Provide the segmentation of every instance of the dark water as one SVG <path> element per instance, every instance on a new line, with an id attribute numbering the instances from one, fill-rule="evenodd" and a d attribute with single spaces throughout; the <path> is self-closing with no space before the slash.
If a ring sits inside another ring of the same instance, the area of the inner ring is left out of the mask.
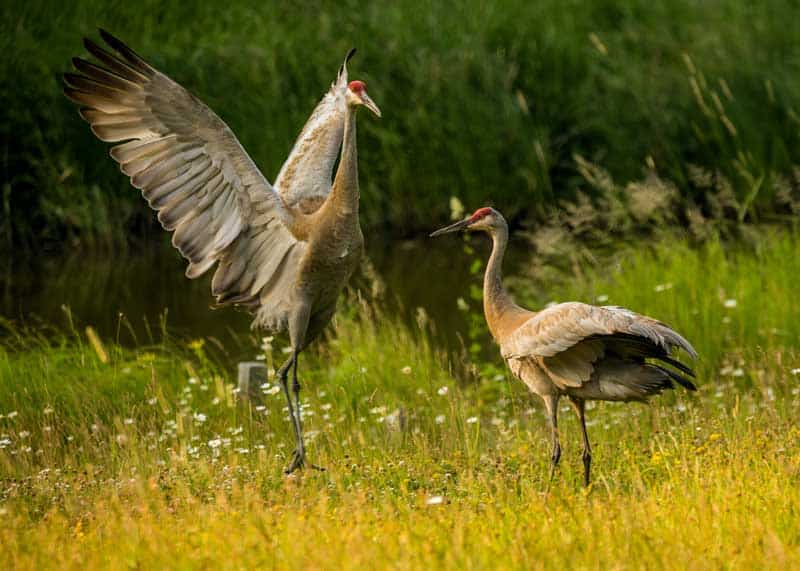
<path id="1" fill-rule="evenodd" d="M 248 334 L 251 319 L 248 313 L 233 308 L 211 309 L 210 281 L 212 272 L 198 280 L 189 280 L 184 276 L 185 262 L 166 240 L 143 247 L 137 253 L 92 255 L 65 252 L 59 255 L 33 255 L 0 261 L 0 316 L 28 324 L 44 323 L 59 326 L 67 323 L 64 307 L 69 307 L 77 325 L 93 325 L 103 337 L 120 340 L 123 344 L 146 343 L 159 339 L 160 322 L 165 318 L 170 332 L 189 337 L 214 336 L 224 341 Z M 385 288 L 386 305 L 411 323 L 420 306 L 434 319 L 440 340 L 452 349 L 460 345 L 459 336 L 466 331 L 466 319 L 455 303 L 460 296 L 479 309 L 479 303 L 469 300 L 470 284 L 479 286 L 481 276 L 469 273 L 476 256 L 484 261 L 489 251 L 489 241 L 476 236 L 468 240 L 477 252 L 471 255 L 465 252 L 465 241 L 457 236 L 411 241 L 381 241 L 367 237 L 367 255 Z M 356 288 L 371 289 L 371 279 L 362 272 L 353 281 Z M 120 326 L 120 313 L 130 325 Z"/>

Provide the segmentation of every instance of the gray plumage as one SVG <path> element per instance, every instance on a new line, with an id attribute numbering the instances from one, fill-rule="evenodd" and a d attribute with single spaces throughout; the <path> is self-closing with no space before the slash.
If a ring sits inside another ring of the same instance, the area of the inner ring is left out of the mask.
<path id="1" fill-rule="evenodd" d="M 591 449 L 585 424 L 585 400 L 622 401 L 642 401 L 678 384 L 693 392 L 697 388 L 688 377 L 695 377 L 692 369 L 670 356 L 674 350 L 683 350 L 693 359 L 698 356 L 688 341 L 664 323 L 618 306 L 595 306 L 577 302 L 561 303 L 537 312 L 531 312 L 515 304 L 502 284 L 502 261 L 508 241 L 508 228 L 501 214 L 492 208 L 482 208 L 466 219 L 433 233 L 438 235 L 459 230 L 487 232 L 493 240 L 493 248 L 484 278 L 484 313 L 490 330 L 512 372 L 544 401 L 551 424 L 553 441 L 551 477 L 560 457 L 557 423 L 558 401 L 564 395 L 570 399 L 580 419 L 584 444 L 584 484 L 590 484 Z"/>
<path id="2" fill-rule="evenodd" d="M 297 359 L 300 352 L 321 332 L 335 311 L 337 297 L 357 265 L 363 250 L 363 239 L 358 221 L 358 188 L 355 109 L 362 105 L 381 116 L 362 82 L 348 83 L 346 60 L 335 81 L 311 115 L 280 172 L 274 186 L 267 181 L 225 123 L 212 110 L 109 33 L 99 31 L 111 52 L 87 38 L 83 44 L 99 63 L 73 58 L 76 73 L 65 73 L 65 95 L 80 106 L 79 112 L 100 140 L 119 144 L 109 153 L 155 211 L 164 229 L 173 232 L 172 243 L 188 261 L 186 276 L 195 279 L 216 266 L 211 289 L 219 305 L 235 304 L 250 308 L 255 313 L 254 326 L 289 332 L 293 355 L 278 372 L 285 389 L 298 444 L 289 471 L 302 467 L 305 457 L 300 421 L 293 411 L 298 405 Z M 290 367 L 294 366 L 294 404 L 289 396 L 287 380 Z M 333 169 L 338 157 L 340 165 L 332 182 Z"/>

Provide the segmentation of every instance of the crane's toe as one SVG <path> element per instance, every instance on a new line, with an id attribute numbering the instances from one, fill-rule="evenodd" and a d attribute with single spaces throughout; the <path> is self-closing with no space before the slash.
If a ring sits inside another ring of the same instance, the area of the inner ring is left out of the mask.
<path id="1" fill-rule="evenodd" d="M 295 449 L 292 455 L 292 460 L 289 466 L 285 469 L 285 474 L 291 474 L 297 470 L 305 468 L 305 454 L 304 450 Z"/>
<path id="2" fill-rule="evenodd" d="M 305 452 L 296 450 L 293 451 L 291 463 L 284 472 L 287 475 L 291 474 L 297 470 L 305 468 L 306 462 Z M 313 464 L 308 464 L 313 470 L 322 471 L 326 471 L 326 468 Z"/>

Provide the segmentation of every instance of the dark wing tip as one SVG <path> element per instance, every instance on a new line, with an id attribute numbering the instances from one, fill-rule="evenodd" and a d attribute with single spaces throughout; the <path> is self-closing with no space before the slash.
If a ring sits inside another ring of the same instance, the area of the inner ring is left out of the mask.
<path id="1" fill-rule="evenodd" d="M 345 58 L 339 69 L 338 77 L 341 77 L 345 70 L 347 64 L 350 60 L 356 53 L 356 48 L 352 47 L 347 53 Z"/>

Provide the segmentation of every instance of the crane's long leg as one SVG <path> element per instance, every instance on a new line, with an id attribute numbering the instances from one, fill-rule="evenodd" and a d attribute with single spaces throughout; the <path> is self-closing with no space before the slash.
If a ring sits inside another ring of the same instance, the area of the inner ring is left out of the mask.
<path id="1" fill-rule="evenodd" d="M 286 474 L 291 473 L 297 469 L 303 467 L 305 456 L 301 425 L 299 419 L 299 400 L 296 413 L 289 389 L 288 382 L 288 377 L 289 369 L 294 366 L 296 372 L 297 352 L 294 352 L 280 368 L 277 374 L 280 380 L 281 385 L 286 398 L 289 415 L 295 435 L 296 442 L 296 446 L 290 466 L 285 470 Z"/>
<path id="2" fill-rule="evenodd" d="M 584 468 L 584 486 L 588 487 L 590 483 L 590 472 L 592 457 L 591 447 L 585 421 L 585 400 L 577 397 L 570 397 L 577 414 L 580 421 L 582 431 L 583 443 L 584 447 L 582 457 Z"/>
<path id="3" fill-rule="evenodd" d="M 302 431 L 301 414 L 301 408 L 299 394 L 301 387 L 297 377 L 297 370 L 300 351 L 304 347 L 311 313 L 309 304 L 301 302 L 295 308 L 289 320 L 289 330 L 292 349 L 292 354 L 290 366 L 293 366 L 292 387 L 292 392 L 294 396 L 294 406 L 288 388 L 288 367 L 284 372 L 284 376 L 280 379 L 287 399 L 291 419 L 293 423 L 296 439 L 296 444 L 291 463 L 286 470 L 287 475 L 304 466 L 306 457 Z"/>
<path id="4" fill-rule="evenodd" d="M 550 480 L 552 481 L 555 471 L 560 459 L 561 453 L 557 423 L 558 403 L 559 397 L 556 395 L 550 395 L 543 397 L 543 399 L 547 409 L 551 427 L 553 444 L 551 459 Z"/>

